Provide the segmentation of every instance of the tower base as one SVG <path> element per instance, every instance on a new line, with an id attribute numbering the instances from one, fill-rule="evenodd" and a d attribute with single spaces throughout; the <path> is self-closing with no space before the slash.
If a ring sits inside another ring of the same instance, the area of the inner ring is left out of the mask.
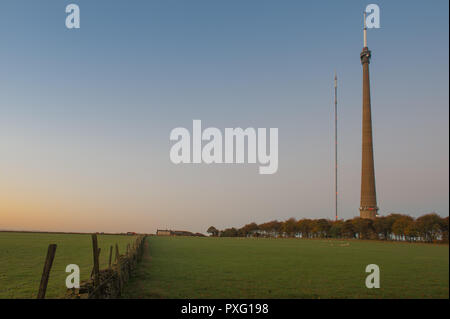
<path id="1" fill-rule="evenodd" d="M 379 207 L 363 207 L 365 208 L 360 208 L 360 218 L 367 219 L 372 219 L 372 220 L 376 219 L 378 208 Z"/>

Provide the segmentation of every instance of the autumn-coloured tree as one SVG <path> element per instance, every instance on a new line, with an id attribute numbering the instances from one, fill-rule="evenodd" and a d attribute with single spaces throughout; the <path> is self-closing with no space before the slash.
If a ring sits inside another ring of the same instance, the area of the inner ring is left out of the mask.
<path id="1" fill-rule="evenodd" d="M 373 221 L 369 219 L 365 219 L 357 217 L 352 220 L 355 232 L 361 240 L 362 239 L 373 239 L 375 233 L 374 230 L 373 225 Z"/>
<path id="2" fill-rule="evenodd" d="M 332 238 L 342 238 L 343 236 L 343 229 L 344 223 L 342 220 L 338 220 L 333 222 L 332 221 L 331 226 L 329 232 L 329 236 Z"/>
<path id="3" fill-rule="evenodd" d="M 212 237 L 217 237 L 219 234 L 219 230 L 217 230 L 214 226 L 210 226 L 207 231 L 207 233 L 211 234 Z"/>
<path id="4" fill-rule="evenodd" d="M 449 243 L 449 216 L 445 217 L 447 218 L 442 218 L 441 221 L 442 241 L 445 242 Z"/>
<path id="5" fill-rule="evenodd" d="M 247 237 L 247 236 L 255 234 L 255 232 L 259 230 L 259 228 L 257 224 L 253 222 L 253 223 L 248 224 L 242 227 L 239 231 L 240 235 L 241 233 L 243 237 Z"/>
<path id="6" fill-rule="evenodd" d="M 393 214 L 383 217 L 378 217 L 374 220 L 368 219 L 364 219 L 357 217 L 352 219 L 333 221 L 326 219 L 301 219 L 297 221 L 294 217 L 282 222 L 275 220 L 258 225 L 254 223 L 247 224 L 239 229 L 233 228 L 228 228 L 220 232 L 212 226 L 207 230 L 210 234 L 223 237 L 238 237 L 254 236 L 277 237 L 284 234 L 289 237 L 296 237 L 299 233 L 302 238 L 341 238 L 378 239 L 389 240 L 393 239 L 405 241 L 425 241 L 430 242 L 437 241 L 448 242 L 449 222 L 449 217 L 443 218 L 433 212 L 415 219 L 410 216 L 401 214 Z"/>
<path id="7" fill-rule="evenodd" d="M 298 221 L 297 224 L 298 231 L 302 234 L 302 238 L 310 238 L 310 235 L 312 231 L 312 221 L 309 219 L 302 219 Z"/>
<path id="8" fill-rule="evenodd" d="M 392 233 L 397 236 L 398 239 L 402 239 L 406 237 L 406 233 L 407 229 L 411 229 L 412 225 L 411 225 L 414 221 L 412 217 L 405 215 L 404 215 L 397 218 L 392 226 Z"/>
<path id="9" fill-rule="evenodd" d="M 265 236 L 276 237 L 280 234 L 282 226 L 282 223 L 276 220 L 274 220 L 263 224 L 261 224 L 257 227 L 264 233 Z"/>
<path id="10" fill-rule="evenodd" d="M 228 228 L 222 231 L 220 235 L 222 237 L 237 237 L 238 235 L 238 230 L 236 228 L 232 227 L 233 228 Z"/>
<path id="11" fill-rule="evenodd" d="M 397 220 L 397 219 L 401 218 L 406 215 L 398 214 L 391 214 L 386 217 L 386 221 L 387 225 L 386 226 L 389 231 L 389 236 L 390 236 L 394 235 L 392 231 L 392 227 L 393 225 Z"/>
<path id="12" fill-rule="evenodd" d="M 344 238 L 354 238 L 355 236 L 355 229 L 352 220 L 346 220 L 343 225 L 342 230 L 342 234 Z"/>
<path id="13" fill-rule="evenodd" d="M 313 224 L 312 231 L 316 236 L 317 237 L 323 238 L 327 238 L 331 227 L 331 223 L 329 220 L 325 219 L 317 219 L 319 220 L 315 220 Z"/>
<path id="14" fill-rule="evenodd" d="M 383 216 L 384 217 L 379 217 L 374 220 L 373 222 L 373 226 L 374 232 L 375 232 L 378 239 L 387 240 L 389 239 L 389 236 L 391 232 L 391 225 L 389 222 L 388 218 Z"/>
<path id="15" fill-rule="evenodd" d="M 282 226 L 282 222 L 280 222 L 276 220 L 272 222 L 272 228 L 274 232 L 276 232 L 279 236 L 279 234 L 281 231 Z"/>
<path id="16" fill-rule="evenodd" d="M 271 237 L 271 236 L 275 237 L 275 233 L 274 229 L 273 224 L 274 221 L 270 221 L 272 222 L 267 222 L 259 225 L 258 227 L 261 232 L 262 232 L 263 236 L 267 237 Z"/>
<path id="17" fill-rule="evenodd" d="M 434 213 L 430 213 L 432 214 L 427 214 L 422 216 L 417 219 L 417 225 L 418 231 L 425 241 L 430 242 L 437 240 L 440 235 L 442 235 L 441 230 L 441 225 L 442 221 L 440 217 Z"/>
<path id="18" fill-rule="evenodd" d="M 406 238 L 410 241 L 414 241 L 420 238 L 420 233 L 418 229 L 418 226 L 417 221 L 413 220 L 413 221 L 409 223 L 405 230 L 405 234 Z"/>
<path id="19" fill-rule="evenodd" d="M 297 225 L 297 221 L 293 218 L 290 218 L 283 223 L 282 228 L 282 232 L 283 232 L 289 237 L 294 237 L 295 235 L 298 231 Z"/>

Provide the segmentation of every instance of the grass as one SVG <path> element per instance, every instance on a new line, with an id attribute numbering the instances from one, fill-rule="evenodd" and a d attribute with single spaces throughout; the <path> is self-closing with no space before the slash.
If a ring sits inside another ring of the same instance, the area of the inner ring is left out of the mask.
<path id="1" fill-rule="evenodd" d="M 56 298 L 63 297 L 66 291 L 65 280 L 67 276 L 65 269 L 68 264 L 77 264 L 80 268 L 81 280 L 87 279 L 90 275 L 93 265 L 91 236 L 87 234 L 60 234 L 38 233 L 20 233 L 0 232 L 0 298 L 36 298 L 48 246 L 51 242 L 57 244 L 56 256 L 54 260 L 46 295 L 46 298 Z M 127 244 L 136 237 L 131 236 L 111 235 L 98 235 L 98 244 L 101 249 L 100 260 L 100 268 L 107 267 L 110 246 L 118 243 L 120 253 L 125 253 Z"/>
<path id="2" fill-rule="evenodd" d="M 355 241 L 280 239 L 201 238 L 177 237 L 148 237 L 146 255 L 125 290 L 123 297 L 128 298 L 449 298 L 449 247 L 445 245 L 412 244 L 371 241 Z M 365 284 L 365 267 L 369 264 L 376 264 L 380 266 L 381 282 L 381 289 L 366 289 Z"/>

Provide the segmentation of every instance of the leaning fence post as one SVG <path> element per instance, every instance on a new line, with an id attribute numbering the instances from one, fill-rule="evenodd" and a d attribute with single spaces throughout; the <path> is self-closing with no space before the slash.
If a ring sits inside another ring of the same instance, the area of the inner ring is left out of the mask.
<path id="1" fill-rule="evenodd" d="M 120 260 L 119 249 L 117 242 L 115 245 L 115 251 L 116 269 L 117 270 L 119 291 L 122 291 L 122 276 L 121 272 L 122 272 Z"/>
<path id="2" fill-rule="evenodd" d="M 111 268 L 112 258 L 113 246 L 110 246 L 109 262 L 109 268 Z"/>
<path id="3" fill-rule="evenodd" d="M 93 249 L 94 267 L 94 285 L 96 288 L 99 284 L 99 252 L 97 240 L 97 236 L 96 234 L 92 234 Z"/>
<path id="4" fill-rule="evenodd" d="M 92 278 L 94 274 L 95 269 L 95 265 L 92 269 L 90 277 Z M 98 258 L 100 258 L 101 248 L 98 248 Z"/>
<path id="5" fill-rule="evenodd" d="M 115 249 L 115 261 L 118 262 L 119 260 L 119 255 L 120 257 L 119 253 L 119 249 L 117 244 L 116 242 Z"/>
<path id="6" fill-rule="evenodd" d="M 47 287 L 49 278 L 50 272 L 53 262 L 55 256 L 57 244 L 49 244 L 47 254 L 44 266 L 40 284 L 37 298 L 40 299 L 44 299 L 45 297 Z"/>

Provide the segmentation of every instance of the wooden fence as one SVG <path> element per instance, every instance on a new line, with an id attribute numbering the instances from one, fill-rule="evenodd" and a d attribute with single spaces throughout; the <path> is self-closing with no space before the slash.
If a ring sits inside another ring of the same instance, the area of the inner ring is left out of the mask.
<path id="1" fill-rule="evenodd" d="M 126 253 L 121 255 L 117 243 L 114 250 L 111 245 L 109 252 L 108 268 L 104 269 L 100 269 L 99 264 L 99 256 L 101 251 L 98 247 L 97 238 L 97 234 L 92 234 L 92 244 L 94 265 L 89 279 L 80 283 L 80 288 L 76 288 L 68 289 L 65 296 L 66 299 L 108 299 L 120 297 L 124 285 L 129 279 L 133 270 L 136 268 L 137 264 L 141 259 L 144 252 L 145 240 L 145 235 L 139 235 L 132 244 L 128 244 Z M 44 299 L 51 269 L 56 250 L 56 245 L 52 244 L 49 246 L 38 294 L 38 299 Z M 113 250 L 115 254 L 114 262 L 112 262 Z"/>

